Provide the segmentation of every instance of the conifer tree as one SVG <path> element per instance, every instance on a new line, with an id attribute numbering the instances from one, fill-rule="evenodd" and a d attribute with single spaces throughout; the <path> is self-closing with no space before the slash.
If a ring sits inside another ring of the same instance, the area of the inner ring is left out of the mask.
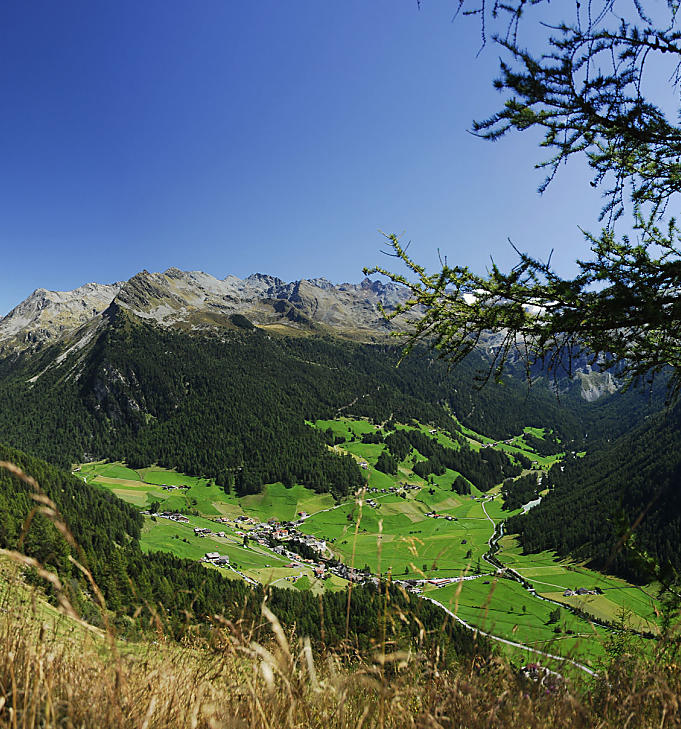
<path id="1" fill-rule="evenodd" d="M 551 266 L 551 259 L 541 260 L 519 251 L 518 264 L 508 272 L 494 265 L 484 276 L 445 260 L 441 270 L 430 273 L 410 256 L 396 235 L 386 236 L 390 252 L 407 266 L 406 275 L 376 265 L 365 273 L 381 273 L 411 289 L 410 301 L 387 314 L 391 319 L 411 309 L 420 317 L 407 333 L 407 348 L 422 339 L 455 363 L 463 360 L 487 332 L 497 333 L 500 342 L 487 376 L 500 376 L 511 357 L 520 356 L 528 367 L 542 363 L 550 372 L 571 371 L 576 354 L 588 351 L 593 363 L 612 369 L 634 382 L 672 368 L 671 389 L 676 396 L 681 385 L 681 297 L 681 234 L 673 214 L 681 187 L 681 127 L 679 123 L 678 83 L 681 78 L 681 30 L 675 25 L 678 3 L 671 0 L 652 8 L 636 0 L 603 0 L 560 4 L 564 20 L 543 25 L 536 14 L 549 4 L 546 0 L 469 0 L 458 0 L 459 12 L 479 19 L 483 43 L 493 42 L 501 51 L 500 74 L 494 85 L 505 96 L 502 108 L 488 118 L 473 123 L 471 131 L 492 142 L 514 132 L 541 132 L 541 149 L 549 154 L 536 165 L 548 172 L 540 191 L 546 189 L 563 164 L 575 157 L 585 159 L 593 173 L 590 184 L 603 190 L 602 230 L 585 234 L 593 255 L 578 263 L 578 275 L 565 279 Z M 544 33 L 539 53 L 524 47 L 523 32 L 531 25 L 533 44 Z M 665 87 L 676 100 L 676 109 L 669 112 Z M 630 235 L 618 233 L 617 222 L 625 219 Z"/>

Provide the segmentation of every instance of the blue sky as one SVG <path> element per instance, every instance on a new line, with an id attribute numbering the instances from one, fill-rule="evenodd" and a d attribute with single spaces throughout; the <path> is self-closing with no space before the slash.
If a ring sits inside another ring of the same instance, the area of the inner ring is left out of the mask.
<path id="1" fill-rule="evenodd" d="M 491 145 L 467 133 L 471 120 L 492 114 L 501 99 L 490 85 L 497 69 L 497 50 L 491 46 L 475 57 L 481 43 L 476 22 L 451 16 L 457 2 L 427 2 L 419 12 L 415 0 L 261 0 L 257 2 L 153 0 L 37 2 L 0 5 L 0 261 L 0 316 L 38 287 L 66 290 L 89 281 L 109 282 L 128 278 L 141 269 L 160 271 L 172 266 L 224 276 L 266 272 L 288 280 L 322 275 L 335 281 L 358 281 L 363 265 L 391 262 L 382 255 L 380 230 L 402 234 L 419 261 L 436 266 L 438 248 L 454 262 L 483 271 L 492 256 L 503 265 L 514 261 L 507 239 L 539 256 L 555 247 L 554 262 L 564 273 L 585 249 L 578 225 L 597 231 L 600 200 L 580 165 L 570 165 L 542 197 L 535 191 L 544 176 L 533 167 L 540 158 L 535 139 L 523 134 Z"/>

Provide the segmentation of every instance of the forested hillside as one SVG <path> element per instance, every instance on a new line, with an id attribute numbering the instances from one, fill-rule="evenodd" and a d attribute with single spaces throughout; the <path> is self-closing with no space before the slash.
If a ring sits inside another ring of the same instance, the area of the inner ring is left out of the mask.
<path id="1" fill-rule="evenodd" d="M 509 530 L 519 532 L 526 551 L 553 549 L 564 555 L 570 553 L 589 559 L 599 568 L 614 571 L 631 579 L 647 580 L 651 578 L 650 566 L 637 552 L 645 552 L 659 568 L 681 570 L 681 556 L 678 548 L 681 538 L 681 404 L 643 422 L 634 431 L 579 458 L 569 458 L 550 471 L 549 477 L 554 486 L 541 504 L 526 515 L 513 518 L 509 523 Z M 623 538 L 631 528 L 634 532 L 629 544 L 634 550 L 622 545 Z"/>
<path id="2" fill-rule="evenodd" d="M 123 459 L 136 466 L 158 463 L 187 473 L 214 477 L 218 483 L 241 494 L 255 493 L 267 482 L 301 483 L 319 491 L 345 495 L 363 482 L 354 460 L 330 453 L 322 434 L 307 426 L 305 420 L 334 417 L 338 414 L 364 416 L 376 422 L 417 420 L 454 431 L 453 415 L 475 430 L 500 438 L 521 432 L 525 425 L 549 426 L 565 445 L 598 435 L 615 434 L 626 427 L 639 394 L 630 394 L 593 406 L 571 395 L 559 400 L 541 381 L 529 390 L 524 382 L 507 375 L 500 386 L 477 387 L 475 376 L 486 364 L 478 354 L 452 371 L 434 357 L 416 351 L 399 365 L 400 348 L 382 344 L 360 344 L 334 337 L 275 337 L 257 329 L 240 331 L 213 329 L 197 334 L 155 326 L 113 306 L 98 334 L 88 346 L 65 357 L 55 346 L 33 356 L 26 354 L 0 360 L 0 439 L 63 466 L 91 458 Z"/>

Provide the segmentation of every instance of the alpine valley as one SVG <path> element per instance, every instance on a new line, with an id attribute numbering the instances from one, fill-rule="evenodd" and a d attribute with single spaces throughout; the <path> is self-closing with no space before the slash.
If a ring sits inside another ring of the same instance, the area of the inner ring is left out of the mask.
<path id="1" fill-rule="evenodd" d="M 402 357 L 402 342 L 393 336 L 410 323 L 383 317 L 407 296 L 399 286 L 375 281 L 336 285 L 322 278 L 288 283 L 267 275 L 220 278 L 173 268 L 159 274 L 143 271 L 124 283 L 85 285 L 71 292 L 36 291 L 0 321 L 0 460 L 13 462 L 35 478 L 64 521 L 72 541 L 44 509 L 34 515 L 33 486 L 10 472 L 0 471 L 0 548 L 21 550 L 59 577 L 85 621 L 103 624 L 87 575 L 97 584 L 119 636 L 133 638 L 162 626 L 180 637 L 189 620 L 258 620 L 264 596 L 282 624 L 326 647 L 350 642 L 360 650 L 372 648 L 388 628 L 398 647 L 423 634 L 428 645 L 464 655 L 499 650 L 526 660 L 555 661 L 562 671 L 594 671 L 612 634 L 625 634 L 645 651 L 654 644 L 666 618 L 658 591 L 681 570 L 678 545 L 681 540 L 681 410 L 664 404 L 664 382 L 646 390 L 620 390 L 616 378 L 584 366 L 574 381 L 547 379 L 538 372 L 529 388 L 523 373 L 481 386 L 494 345 L 491 338 L 455 370 L 424 349 Z M 385 621 L 386 599 L 399 619 Z"/>

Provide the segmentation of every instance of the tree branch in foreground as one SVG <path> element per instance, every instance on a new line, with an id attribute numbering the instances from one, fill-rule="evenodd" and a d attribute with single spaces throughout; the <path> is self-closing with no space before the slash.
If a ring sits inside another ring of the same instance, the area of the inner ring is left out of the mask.
<path id="1" fill-rule="evenodd" d="M 529 380 L 532 369 L 539 366 L 554 376 L 572 375 L 575 358 L 586 356 L 589 363 L 603 370 L 615 369 L 626 384 L 652 382 L 655 375 L 671 369 L 670 392 L 674 399 L 681 385 L 681 262 L 678 227 L 672 218 L 665 231 L 637 213 L 636 226 L 641 242 L 633 243 L 626 235 L 618 242 L 610 229 L 603 230 L 598 238 L 585 232 L 594 255 L 591 261 L 578 261 L 579 274 L 571 279 L 561 278 L 548 264 L 518 251 L 519 263 L 507 274 L 494 264 L 485 277 L 475 274 L 467 267 L 449 266 L 445 260 L 441 270 L 431 274 L 409 256 L 396 235 L 386 235 L 390 253 L 405 265 L 408 273 L 399 274 L 380 266 L 363 269 L 366 275 L 379 273 L 408 288 L 411 296 L 394 310 L 383 312 L 387 319 L 410 322 L 399 335 L 406 339 L 405 354 L 418 342 L 422 342 L 455 365 L 484 342 L 493 359 L 485 379 L 498 379 L 511 362 L 522 361 Z"/>

